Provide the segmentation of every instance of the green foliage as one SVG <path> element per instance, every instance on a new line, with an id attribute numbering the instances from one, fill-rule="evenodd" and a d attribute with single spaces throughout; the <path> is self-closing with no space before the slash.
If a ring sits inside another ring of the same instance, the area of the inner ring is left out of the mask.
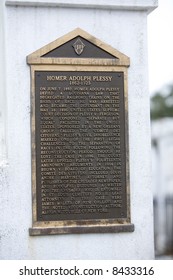
<path id="1" fill-rule="evenodd" d="M 157 92 L 151 99 L 151 119 L 154 120 L 163 118 L 168 117 L 173 117 L 173 85 L 167 87 L 161 92 Z"/>

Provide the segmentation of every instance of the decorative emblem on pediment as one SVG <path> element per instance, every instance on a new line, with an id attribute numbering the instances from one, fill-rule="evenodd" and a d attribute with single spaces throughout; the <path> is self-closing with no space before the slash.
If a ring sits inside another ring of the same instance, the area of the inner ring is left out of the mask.
<path id="1" fill-rule="evenodd" d="M 79 55 L 81 55 L 85 47 L 85 44 L 79 39 L 77 39 L 77 40 L 73 45 L 75 52 Z"/>

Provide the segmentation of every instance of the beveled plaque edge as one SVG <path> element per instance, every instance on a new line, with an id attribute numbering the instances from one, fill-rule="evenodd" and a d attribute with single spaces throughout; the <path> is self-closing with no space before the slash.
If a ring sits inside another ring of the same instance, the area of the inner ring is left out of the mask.
<path id="1" fill-rule="evenodd" d="M 31 114 L 32 146 L 32 206 L 33 212 L 32 217 L 33 223 L 32 228 L 29 229 L 29 234 L 33 236 L 38 235 L 76 233 L 106 233 L 110 232 L 114 233 L 119 232 L 134 232 L 134 226 L 131 222 L 130 216 L 130 188 L 129 165 L 129 154 L 128 131 L 128 106 L 127 83 L 127 67 L 107 66 L 89 66 L 87 67 L 78 65 L 70 65 L 72 66 L 64 65 L 32 65 L 31 68 L 32 85 L 31 88 L 31 101 L 32 107 Z M 69 220 L 63 221 L 57 221 L 41 222 L 37 221 L 37 212 L 36 189 L 36 165 L 35 142 L 35 71 L 53 71 L 81 71 L 108 72 L 124 72 L 124 94 L 125 116 L 125 128 L 126 162 L 126 180 L 127 202 L 127 217 L 122 219 L 121 218 L 109 220 L 93 220 L 79 221 L 81 220 L 73 221 Z"/>
<path id="2" fill-rule="evenodd" d="M 123 224 L 119 225 L 106 225 L 93 226 L 89 226 L 87 225 L 83 226 L 79 226 L 53 227 L 43 227 L 45 228 L 39 227 L 35 227 L 29 228 L 29 235 L 31 236 L 50 235 L 70 234 L 80 234 L 99 233 L 117 233 L 134 232 L 134 224 Z"/>

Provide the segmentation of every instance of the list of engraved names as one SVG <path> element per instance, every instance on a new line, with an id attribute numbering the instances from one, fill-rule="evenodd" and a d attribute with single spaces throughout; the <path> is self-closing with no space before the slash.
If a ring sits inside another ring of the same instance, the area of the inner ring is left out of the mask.
<path id="1" fill-rule="evenodd" d="M 126 160 L 125 137 L 124 81 L 123 72 L 98 72 L 51 71 L 35 71 L 35 113 L 36 135 L 36 170 L 37 200 L 37 218 L 41 221 L 102 219 L 124 218 L 127 216 L 126 195 Z"/>

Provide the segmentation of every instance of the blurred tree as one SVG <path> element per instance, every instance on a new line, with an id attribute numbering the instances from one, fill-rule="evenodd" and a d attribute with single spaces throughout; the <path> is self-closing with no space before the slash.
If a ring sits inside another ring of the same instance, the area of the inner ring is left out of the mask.
<path id="1" fill-rule="evenodd" d="M 165 89 L 161 92 L 157 92 L 151 99 L 151 119 L 154 120 L 163 118 L 168 117 L 173 117 L 173 85 L 172 85 L 165 87 Z"/>

